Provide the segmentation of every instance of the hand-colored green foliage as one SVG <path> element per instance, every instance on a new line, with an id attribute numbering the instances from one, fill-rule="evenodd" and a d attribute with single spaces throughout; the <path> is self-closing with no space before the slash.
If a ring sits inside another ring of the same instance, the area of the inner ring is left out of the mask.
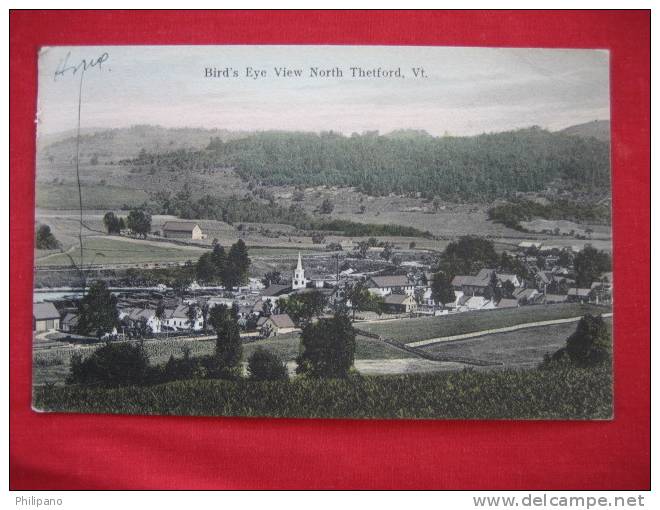
<path id="1" fill-rule="evenodd" d="M 70 375 L 67 379 L 67 384 L 77 384 L 89 386 L 117 387 L 122 386 L 144 384 L 148 377 L 149 367 L 149 360 L 141 344 L 135 344 L 123 343 L 109 343 L 95 350 L 91 355 L 86 358 L 77 353 L 71 357 Z"/>
<path id="2" fill-rule="evenodd" d="M 342 313 L 338 313 L 331 319 L 320 319 L 317 323 L 305 325 L 301 334 L 301 343 L 302 351 L 296 360 L 298 365 L 296 370 L 298 374 L 305 374 L 312 377 L 329 378 L 343 378 L 348 376 L 349 371 L 353 364 L 355 352 L 355 331 L 348 316 Z"/>
<path id="3" fill-rule="evenodd" d="M 364 418 L 527 419 L 608 419 L 612 417 L 612 380 L 609 366 L 586 369 L 565 366 L 554 370 L 515 370 L 446 372 L 429 374 L 371 377 L 352 376 L 344 379 L 321 379 L 300 377 L 291 381 L 250 381 L 192 380 L 147 387 L 129 387 L 110 390 L 71 386 L 63 387 L 36 387 L 34 393 L 34 406 L 41 410 L 104 413 L 190 415 L 356 418 Z"/>
<path id="4" fill-rule="evenodd" d="M 248 359 L 248 369 L 249 378 L 254 381 L 281 380 L 288 379 L 288 372 L 286 367 L 282 361 L 274 354 L 262 348 L 257 348 Z"/>
<path id="5" fill-rule="evenodd" d="M 61 244 L 55 237 L 51 231 L 51 228 L 47 225 L 40 225 L 35 234 L 35 245 L 37 249 L 56 249 L 60 248 Z"/>
<path id="6" fill-rule="evenodd" d="M 93 335 L 99 337 L 106 333 L 110 333 L 118 324 L 117 298 L 108 288 L 106 282 L 100 280 L 93 283 L 79 303 L 78 308 L 78 317 L 77 332 L 82 335 Z"/>

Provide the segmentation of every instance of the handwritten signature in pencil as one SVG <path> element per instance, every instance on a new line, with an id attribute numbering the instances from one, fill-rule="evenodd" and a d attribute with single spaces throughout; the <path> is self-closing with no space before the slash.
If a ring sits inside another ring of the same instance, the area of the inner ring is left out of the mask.
<path id="1" fill-rule="evenodd" d="M 83 59 L 75 64 L 71 64 L 69 60 L 72 53 L 68 52 L 64 59 L 59 64 L 54 74 L 54 81 L 68 74 L 75 75 L 80 71 L 83 75 L 88 69 L 95 68 L 101 69 L 103 64 L 110 58 L 109 54 L 105 52 L 98 56 L 91 59 Z"/>

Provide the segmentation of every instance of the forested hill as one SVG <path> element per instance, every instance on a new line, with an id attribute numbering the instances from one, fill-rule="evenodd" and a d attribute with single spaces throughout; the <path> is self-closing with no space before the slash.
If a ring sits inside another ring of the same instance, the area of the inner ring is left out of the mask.
<path id="1" fill-rule="evenodd" d="M 316 186 L 320 185 L 353 186 L 370 195 L 402 194 L 419 192 L 426 197 L 438 196 L 455 200 L 491 199 L 507 196 L 516 191 L 540 191 L 559 178 L 571 189 L 608 189 L 610 181 L 609 145 L 602 141 L 546 131 L 539 128 L 470 137 L 433 137 L 423 132 L 412 132 L 405 136 L 381 136 L 376 133 L 346 136 L 336 133 L 264 132 L 229 141 L 214 139 L 205 151 L 181 151 L 163 154 L 143 154 L 129 164 L 154 171 L 177 170 L 189 168 L 233 167 L 245 181 L 270 185 Z"/>
<path id="2" fill-rule="evenodd" d="M 608 143 L 610 139 L 610 122 L 605 120 L 598 120 L 568 127 L 562 130 L 561 133 L 569 135 L 594 138 Z"/>

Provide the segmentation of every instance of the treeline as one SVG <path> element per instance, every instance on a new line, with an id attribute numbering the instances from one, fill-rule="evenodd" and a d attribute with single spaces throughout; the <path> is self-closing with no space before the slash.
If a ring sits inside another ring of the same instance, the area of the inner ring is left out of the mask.
<path id="1" fill-rule="evenodd" d="M 521 222 L 540 218 L 550 220 L 564 220 L 602 224 L 611 224 L 611 212 L 609 206 L 587 203 L 580 203 L 563 199 L 557 199 L 548 204 L 543 204 L 528 200 L 515 200 L 508 203 L 497 205 L 488 210 L 489 219 L 514 229 L 524 231 Z"/>
<path id="2" fill-rule="evenodd" d="M 441 197 L 449 200 L 484 199 L 506 196 L 515 191 L 540 191 L 557 178 L 565 179 L 582 188 L 609 188 L 610 179 L 609 143 L 556 133 L 534 127 L 515 131 L 467 137 L 432 137 L 425 133 L 412 133 L 408 136 L 382 136 L 375 132 L 346 136 L 336 133 L 264 132 L 225 142 L 214 138 L 206 151 L 179 151 L 158 155 L 143 154 L 130 163 L 138 167 L 151 167 L 158 170 L 209 169 L 216 167 L 233 167 L 244 180 L 265 185 L 334 186 L 352 186 L 369 195 L 420 193 L 426 198 Z"/>
<path id="3" fill-rule="evenodd" d="M 293 204 L 287 207 L 278 204 L 273 201 L 260 201 L 251 196 L 241 197 L 236 196 L 218 197 L 207 195 L 195 200 L 188 189 L 185 189 L 175 195 L 165 191 L 156 192 L 151 195 L 151 209 L 154 214 L 165 214 L 187 219 L 210 219 L 225 222 L 229 224 L 242 223 L 278 223 L 291 225 L 301 230 L 331 232 L 347 236 L 377 236 L 432 237 L 432 233 L 411 227 L 389 224 L 370 224 L 334 219 L 318 219 L 306 213 L 299 205 Z"/>

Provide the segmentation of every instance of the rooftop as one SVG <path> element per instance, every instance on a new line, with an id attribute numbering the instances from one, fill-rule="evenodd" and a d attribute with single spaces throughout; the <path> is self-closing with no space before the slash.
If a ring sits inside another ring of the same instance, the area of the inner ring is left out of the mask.
<path id="1" fill-rule="evenodd" d="M 59 319 L 60 317 L 59 313 L 56 308 L 52 302 L 44 302 L 42 303 L 34 303 L 33 308 L 33 316 L 35 320 L 40 320 Z"/>
<path id="2" fill-rule="evenodd" d="M 196 226 L 199 228 L 198 224 L 194 222 L 176 221 L 167 221 L 163 226 L 163 230 L 171 231 L 188 232 L 192 232 Z"/>

